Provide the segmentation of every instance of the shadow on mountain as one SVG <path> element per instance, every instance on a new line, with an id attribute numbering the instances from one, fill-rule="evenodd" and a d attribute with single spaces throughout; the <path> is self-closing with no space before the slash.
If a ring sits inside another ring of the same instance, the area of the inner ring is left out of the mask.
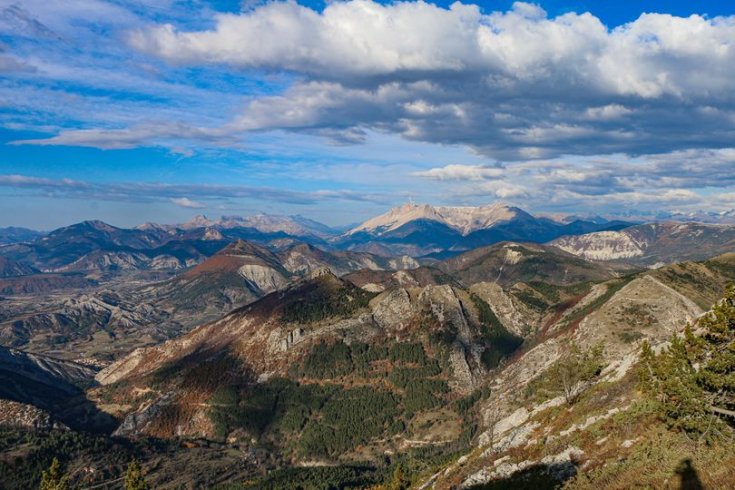
<path id="1" fill-rule="evenodd" d="M 549 464 L 536 464 L 514 473 L 506 478 L 500 478 L 484 484 L 477 485 L 470 487 L 473 490 L 505 490 L 509 489 L 520 490 L 549 490 L 562 488 L 565 482 L 576 475 L 577 471 L 577 465 L 572 461 L 566 461 Z"/>
<path id="2" fill-rule="evenodd" d="M 0 399 L 9 400 L 36 407 L 49 413 L 53 420 L 60 422 L 72 429 L 98 433 L 108 433 L 115 429 L 116 423 L 112 417 L 98 409 L 85 395 L 85 389 L 94 384 L 95 370 L 87 366 L 72 362 L 0 346 Z"/>
<path id="3" fill-rule="evenodd" d="M 114 418 L 98 409 L 94 403 L 87 399 L 82 389 L 58 379 L 56 385 L 47 384 L 22 375 L 17 372 L 0 369 L 0 399 L 5 399 L 37 407 L 49 413 L 53 419 L 75 430 L 96 433 L 108 434 L 115 430 L 117 423 Z"/>
<path id="4" fill-rule="evenodd" d="M 676 469 L 676 473 L 680 478 L 680 490 L 703 490 L 704 486 L 699 478 L 698 473 L 694 466 L 692 461 L 689 457 L 680 462 Z"/>

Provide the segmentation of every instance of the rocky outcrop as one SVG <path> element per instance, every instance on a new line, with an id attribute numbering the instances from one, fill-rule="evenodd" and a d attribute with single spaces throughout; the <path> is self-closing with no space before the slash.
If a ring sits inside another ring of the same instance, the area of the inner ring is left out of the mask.
<path id="1" fill-rule="evenodd" d="M 282 340 L 281 345 L 283 351 L 287 350 L 296 344 L 302 341 L 304 337 L 304 329 L 299 327 L 289 332 L 286 337 Z"/>
<path id="2" fill-rule="evenodd" d="M 471 285 L 469 290 L 488 304 L 506 329 L 520 336 L 524 336 L 533 328 L 529 321 L 534 315 L 521 305 L 514 302 L 512 296 L 505 292 L 501 286 L 496 283 L 482 282 Z"/>
<path id="3" fill-rule="evenodd" d="M 600 260 L 604 261 L 626 259 L 643 256 L 648 245 L 647 241 L 639 240 L 624 231 L 603 231 L 585 235 L 561 237 L 551 243 L 563 250 L 583 257 L 590 260 Z"/>
<path id="4" fill-rule="evenodd" d="M 284 287 L 288 284 L 288 280 L 283 275 L 273 268 L 262 265 L 252 264 L 247 264 L 242 266 L 238 269 L 238 273 L 257 290 L 263 293 L 267 293 Z"/>
<path id="5" fill-rule="evenodd" d="M 159 397 L 153 402 L 126 416 L 123 421 L 113 434 L 116 436 L 130 436 L 144 432 L 147 426 L 152 423 L 165 407 L 171 404 L 174 395 L 169 393 Z"/>
<path id="6" fill-rule="evenodd" d="M 54 429 L 59 430 L 68 430 L 67 426 L 61 422 L 54 419 L 50 413 L 34 406 L 4 399 L 0 399 L 0 426 L 16 427 L 41 431 L 46 431 Z"/>
<path id="7" fill-rule="evenodd" d="M 372 309 L 373 318 L 380 327 L 386 330 L 402 330 L 407 327 L 414 314 L 414 310 L 412 304 L 411 299 L 406 289 L 402 288 L 395 288 L 378 297 L 374 302 Z"/>
<path id="8" fill-rule="evenodd" d="M 557 454 L 547 456 L 537 461 L 531 460 L 525 460 L 518 463 L 512 463 L 507 456 L 499 459 L 494 462 L 492 467 L 482 469 L 466 478 L 458 488 L 465 489 L 489 483 L 495 480 L 504 480 L 525 469 L 536 467 L 540 470 L 546 472 L 551 479 L 561 482 L 577 473 L 577 463 L 584 453 L 581 449 L 572 446 Z"/>

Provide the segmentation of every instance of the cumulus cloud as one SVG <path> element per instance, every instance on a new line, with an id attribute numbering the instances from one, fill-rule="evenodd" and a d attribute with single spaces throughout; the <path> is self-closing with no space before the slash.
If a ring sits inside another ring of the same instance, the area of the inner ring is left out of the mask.
<path id="1" fill-rule="evenodd" d="M 254 131 L 274 129 L 350 135 L 345 141 L 360 142 L 351 131 L 364 127 L 397 133 L 412 139 L 470 146 L 487 155 L 505 159 L 547 158 L 561 154 L 650 153 L 695 147 L 720 148 L 731 144 L 735 121 L 735 17 L 708 18 L 696 15 L 684 18 L 663 14 L 644 14 L 633 22 L 611 29 L 590 13 L 568 13 L 551 19 L 538 6 L 518 2 L 507 12 L 482 13 L 478 6 L 455 3 L 449 9 L 422 2 L 378 3 L 368 0 L 329 3 L 321 12 L 290 2 L 272 2 L 238 14 L 217 14 L 212 30 L 184 31 L 169 23 L 131 32 L 128 42 L 137 49 L 177 64 L 223 64 L 244 69 L 256 68 L 291 72 L 301 77 L 291 88 L 275 96 L 254 99 L 230 127 L 231 131 Z"/>
<path id="2" fill-rule="evenodd" d="M 185 196 L 181 198 L 172 198 L 171 201 L 174 204 L 180 207 L 194 209 L 201 209 L 207 206 L 202 203 L 191 200 Z"/>

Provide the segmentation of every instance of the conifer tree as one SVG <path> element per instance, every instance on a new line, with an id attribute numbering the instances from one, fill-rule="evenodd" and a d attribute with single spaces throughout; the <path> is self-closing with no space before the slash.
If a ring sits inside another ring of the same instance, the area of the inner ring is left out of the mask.
<path id="1" fill-rule="evenodd" d="M 643 343 L 639 379 L 644 390 L 648 392 L 656 403 L 659 417 L 671 427 L 675 427 L 690 433 L 695 433 L 704 439 L 709 439 L 723 423 L 714 416 L 726 416 L 732 420 L 735 403 L 735 286 L 729 286 L 723 299 L 713 306 L 712 310 L 701 318 L 698 325 L 698 336 L 689 324 L 685 329 L 683 338 L 674 334 L 669 347 L 656 356 L 648 343 Z"/>
<path id="2" fill-rule="evenodd" d="M 43 471 L 40 486 L 40 490 L 69 490 L 68 477 L 62 472 L 60 463 L 58 459 L 54 457 L 50 466 L 47 470 Z"/>
<path id="3" fill-rule="evenodd" d="M 574 404 L 581 393 L 589 382 L 599 375 L 604 367 L 602 346 L 598 345 L 588 350 L 582 350 L 577 344 L 573 343 L 568 354 L 549 368 L 547 384 L 551 387 L 558 387 L 569 405 Z"/>
<path id="4" fill-rule="evenodd" d="M 127 468 L 124 485 L 125 490 L 148 490 L 148 486 L 143 477 L 141 467 L 137 461 L 132 461 Z"/>

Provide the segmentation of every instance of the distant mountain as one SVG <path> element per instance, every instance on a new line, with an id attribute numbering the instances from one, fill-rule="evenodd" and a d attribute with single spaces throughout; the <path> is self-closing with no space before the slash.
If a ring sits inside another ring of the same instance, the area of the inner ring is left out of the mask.
<path id="1" fill-rule="evenodd" d="M 0 255 L 20 263 L 28 264 L 41 271 L 48 272 L 102 272 L 147 269 L 156 270 L 180 269 L 194 265 L 224 246 L 223 242 L 200 239 L 177 240 L 177 236 L 162 228 L 149 226 L 144 229 L 124 229 L 115 227 L 100 221 L 87 221 L 58 229 L 30 243 L 19 243 L 0 247 Z"/>
<path id="2" fill-rule="evenodd" d="M 37 272 L 33 267 L 15 261 L 6 257 L 0 256 L 0 278 L 27 275 Z"/>
<path id="3" fill-rule="evenodd" d="M 497 203 L 492 205 L 477 207 L 436 207 L 426 204 L 419 205 L 409 204 L 394 208 L 384 214 L 371 219 L 347 232 L 348 235 L 365 232 L 375 235 L 381 235 L 398 229 L 410 222 L 425 220 L 441 223 L 465 236 L 475 231 L 489 228 L 496 224 L 510 221 L 525 213 L 519 209 Z"/>
<path id="4" fill-rule="evenodd" d="M 0 228 L 0 245 L 4 245 L 16 243 L 29 242 L 34 240 L 44 235 L 46 233 L 30 229 L 18 227 L 6 227 L 4 228 Z"/>
<path id="5" fill-rule="evenodd" d="M 496 203 L 491 205 L 478 207 L 435 207 L 428 205 L 407 204 L 393 209 L 354 228 L 332 243 L 339 247 L 354 250 L 368 250 L 374 253 L 397 253 L 415 256 L 440 256 L 448 251 L 459 252 L 503 241 L 544 242 L 565 235 L 612 229 L 621 229 L 631 224 L 624 222 L 597 222 L 576 220 L 570 223 L 562 223 L 546 218 L 537 218 L 518 208 Z"/>
<path id="6" fill-rule="evenodd" d="M 710 224 L 665 222 L 637 225 L 617 231 L 604 231 L 575 236 L 567 236 L 556 239 L 550 243 L 561 249 L 590 260 L 605 261 L 619 261 L 648 266 L 672 263 L 684 260 L 702 260 L 723 253 L 735 251 L 735 225 L 714 225 Z"/>
<path id="7" fill-rule="evenodd" d="M 46 273 L 80 273 L 113 276 L 120 272 L 153 271 L 171 272 L 196 266 L 232 241 L 243 240 L 263 246 L 275 252 L 288 250 L 299 244 L 307 244 L 332 253 L 328 267 L 340 275 L 355 270 L 355 264 L 360 263 L 366 267 L 395 269 L 406 268 L 405 264 L 382 262 L 381 266 L 368 263 L 377 255 L 406 261 L 404 256 L 440 259 L 475 248 L 506 240 L 544 242 L 565 235 L 586 233 L 602 230 L 617 230 L 630 225 L 624 222 L 597 222 L 577 220 L 567 223 L 532 216 L 521 209 L 500 204 L 478 207 L 437 207 L 410 204 L 393 209 L 342 234 L 320 223 L 300 216 L 256 215 L 243 217 L 226 215 L 216 221 L 200 215 L 181 225 L 144 224 L 132 229 L 119 228 L 100 221 L 86 221 L 58 229 L 27 243 L 16 243 L 0 246 L 0 255 L 17 266 L 3 266 L 6 275 L 28 274 L 33 269 Z M 373 258 L 355 255 L 338 257 L 335 250 L 372 254 Z"/>
<path id="8" fill-rule="evenodd" d="M 311 245 L 300 243 L 275 252 L 263 246 L 237 239 L 203 262 L 165 282 L 152 285 L 144 289 L 144 295 L 155 298 L 155 303 L 161 307 L 179 314 L 190 310 L 200 322 L 204 312 L 205 318 L 218 316 L 238 306 L 242 306 L 271 292 L 284 287 L 292 282 L 321 269 L 327 269 L 339 276 L 362 269 L 377 270 L 395 270 L 418 267 L 418 263 L 410 257 L 386 258 L 365 253 L 344 251 L 325 251 Z"/>
<path id="9" fill-rule="evenodd" d="M 288 216 L 263 214 L 257 214 L 248 216 L 223 216 L 218 220 L 212 220 L 202 215 L 196 216 L 189 221 L 172 227 L 184 230 L 190 230 L 200 228 L 212 228 L 220 230 L 229 230 L 239 228 L 248 228 L 266 234 L 280 233 L 296 237 L 313 237 L 324 238 L 336 235 L 336 231 L 323 224 L 299 215 Z"/>
<path id="10" fill-rule="evenodd" d="M 230 309 L 250 302 L 289 283 L 291 273 L 282 266 L 278 257 L 265 247 L 240 240 L 231 243 L 211 257 L 194 267 L 161 284 L 152 285 L 147 290 L 146 294 L 157 299 L 156 303 L 175 312 L 196 312 L 198 320 L 202 313 L 217 316 Z"/>
<path id="11" fill-rule="evenodd" d="M 642 222 L 661 221 L 693 222 L 713 224 L 735 224 L 735 209 L 720 211 L 708 211 L 704 210 L 684 211 L 668 211 L 648 212 L 634 209 L 616 214 L 620 219 L 631 220 Z"/>

